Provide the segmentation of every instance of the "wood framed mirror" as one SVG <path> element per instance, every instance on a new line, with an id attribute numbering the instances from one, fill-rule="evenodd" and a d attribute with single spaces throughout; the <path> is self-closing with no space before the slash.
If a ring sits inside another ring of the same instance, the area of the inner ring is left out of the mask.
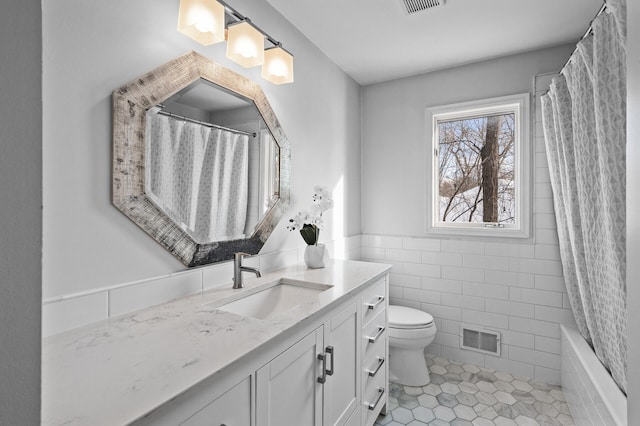
<path id="1" fill-rule="evenodd" d="M 139 77 L 113 92 L 113 164 L 112 199 L 115 206 L 185 265 L 191 267 L 232 259 L 235 251 L 257 255 L 289 205 L 290 150 L 288 141 L 260 86 L 256 83 L 194 52 L 189 52 Z"/>

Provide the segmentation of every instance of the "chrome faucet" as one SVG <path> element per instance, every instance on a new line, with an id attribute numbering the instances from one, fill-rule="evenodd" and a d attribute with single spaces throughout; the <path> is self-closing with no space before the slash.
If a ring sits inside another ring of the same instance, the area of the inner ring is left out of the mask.
<path id="1" fill-rule="evenodd" d="M 233 285 L 233 289 L 238 289 L 244 287 L 242 276 L 243 271 L 251 272 L 255 273 L 256 277 L 262 277 L 259 269 L 246 266 L 242 266 L 242 259 L 246 256 L 250 256 L 246 253 L 239 252 L 234 254 L 234 270 Z"/>

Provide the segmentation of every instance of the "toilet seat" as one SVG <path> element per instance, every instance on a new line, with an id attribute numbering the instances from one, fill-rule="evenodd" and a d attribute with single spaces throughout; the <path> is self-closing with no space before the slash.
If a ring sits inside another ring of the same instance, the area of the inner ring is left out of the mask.
<path id="1" fill-rule="evenodd" d="M 406 307 L 394 305 L 390 305 L 388 308 L 388 322 L 390 328 L 403 329 L 415 329 L 428 328 L 434 326 L 433 317 L 429 314 L 423 311 Z"/>

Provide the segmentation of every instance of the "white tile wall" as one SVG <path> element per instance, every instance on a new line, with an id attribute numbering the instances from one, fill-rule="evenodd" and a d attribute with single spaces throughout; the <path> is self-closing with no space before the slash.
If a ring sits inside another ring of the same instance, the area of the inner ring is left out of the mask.
<path id="1" fill-rule="evenodd" d="M 534 172 L 534 239 L 521 242 L 503 242 L 453 239 L 367 235 L 362 236 L 362 259 L 392 263 L 393 269 L 390 278 L 390 295 L 392 303 L 420 308 L 432 314 L 439 326 L 437 337 L 427 350 L 432 353 L 456 360 L 508 371 L 554 384 L 560 384 L 560 324 L 573 324 L 574 320 L 568 304 L 560 258 L 550 182 L 541 123 L 540 108 L 536 107 L 535 127 L 533 140 L 535 145 Z M 478 325 L 502 331 L 502 355 L 497 357 L 460 349 L 459 332 L 461 324 Z M 548 87 L 550 76 L 540 76 L 537 80 L 536 105 L 539 103 L 539 95 Z"/>
<path id="2" fill-rule="evenodd" d="M 99 321 L 151 306 L 167 302 L 174 299 L 198 293 L 219 286 L 230 285 L 233 272 L 231 261 L 208 266 L 131 283 L 118 284 L 89 293 L 65 295 L 44 301 L 42 314 L 43 338 L 94 322 Z M 246 259 L 245 264 L 259 268 L 263 273 L 301 262 L 304 256 L 304 245 L 303 247 L 286 251 L 257 255 Z M 357 259 L 361 258 L 361 239 L 358 235 L 326 243 L 333 258 Z"/>

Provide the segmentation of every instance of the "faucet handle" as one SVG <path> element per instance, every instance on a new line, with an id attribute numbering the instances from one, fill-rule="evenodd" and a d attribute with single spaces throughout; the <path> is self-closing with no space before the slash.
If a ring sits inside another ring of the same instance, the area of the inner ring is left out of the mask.
<path id="1" fill-rule="evenodd" d="M 250 256 L 252 256 L 248 253 L 242 252 L 236 252 L 234 253 L 234 257 L 236 260 L 240 260 L 245 257 Z"/>

